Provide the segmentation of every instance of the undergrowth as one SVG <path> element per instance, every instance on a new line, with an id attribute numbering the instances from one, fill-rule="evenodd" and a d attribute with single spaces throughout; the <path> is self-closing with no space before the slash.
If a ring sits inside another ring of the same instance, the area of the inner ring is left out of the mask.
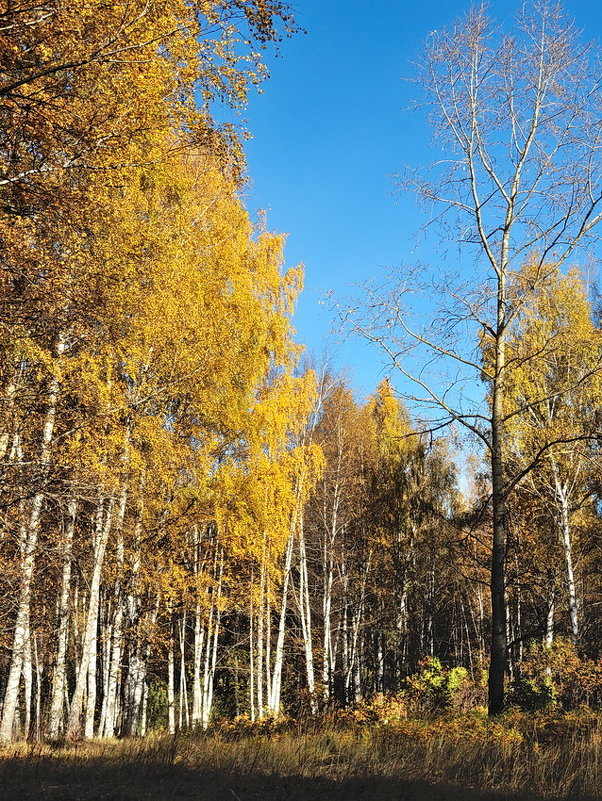
<path id="1" fill-rule="evenodd" d="M 465 669 L 444 667 L 437 659 L 426 659 L 397 694 L 379 694 L 350 708 L 302 718 L 269 718 L 253 722 L 245 716 L 213 723 L 209 730 L 170 735 L 159 731 L 140 738 L 59 743 L 18 743 L 0 749 L 0 799 L 14 801 L 134 801 L 169 798 L 221 801 L 226 798 L 294 801 L 364 798 L 427 801 L 441 797 L 466 801 L 496 801 L 503 798 L 602 801 L 602 711 L 602 662 L 579 657 L 571 646 L 561 642 L 552 649 L 531 648 L 509 690 L 510 712 L 489 719 L 484 706 L 486 679 L 484 671 L 469 675 Z"/>
<path id="2" fill-rule="evenodd" d="M 288 782 L 318 781 L 311 787 L 335 787 L 357 780 L 369 782 L 425 781 L 435 790 L 443 786 L 490 792 L 517 793 L 517 797 L 549 799 L 602 799 L 602 716 L 589 710 L 566 713 L 550 712 L 531 714 L 515 711 L 491 721 L 481 710 L 460 714 L 450 712 L 423 718 L 368 720 L 358 714 L 331 715 L 302 723 L 291 720 L 268 720 L 256 723 L 240 720 L 215 725 L 210 731 L 178 735 L 155 734 L 146 738 L 88 742 L 68 745 L 18 744 L 0 751 L 0 779 L 6 787 L 18 788 L 20 781 L 33 787 L 60 768 L 64 787 L 88 769 L 109 768 L 114 782 L 120 776 L 129 778 L 139 788 L 156 776 L 167 776 L 172 769 L 185 770 L 187 776 L 212 776 L 226 782 L 251 776 Z M 84 795 L 93 798 L 153 798 L 161 795 L 127 795 L 127 781 L 122 795 Z M 79 796 L 37 794 L 4 796 L 8 798 L 75 798 Z M 218 790 L 215 795 L 185 795 L 181 797 L 219 798 Z"/>

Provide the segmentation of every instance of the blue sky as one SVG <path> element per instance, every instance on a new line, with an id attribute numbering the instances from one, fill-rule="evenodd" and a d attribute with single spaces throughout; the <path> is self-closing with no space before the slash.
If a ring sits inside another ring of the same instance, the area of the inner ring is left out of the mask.
<path id="1" fill-rule="evenodd" d="M 244 198 L 251 215 L 265 208 L 269 230 L 287 233 L 286 263 L 306 265 L 305 286 L 295 317 L 297 339 L 318 355 L 326 348 L 336 367 L 348 366 L 359 400 L 369 394 L 385 373 L 380 354 L 362 342 L 341 342 L 331 335 L 332 313 L 327 293 L 342 302 L 354 292 L 353 286 L 399 265 L 419 260 L 429 242 L 420 244 L 415 235 L 424 220 L 412 196 L 395 192 L 394 174 L 405 166 L 429 163 L 429 131 L 422 112 L 410 109 L 417 92 L 409 79 L 414 74 L 413 65 L 429 32 L 445 27 L 467 10 L 469 3 L 457 0 L 424 0 L 414 3 L 386 0 L 371 3 L 348 0 L 298 0 L 293 3 L 298 21 L 308 31 L 282 43 L 279 57 L 268 56 L 271 77 L 263 86 L 263 94 L 253 94 L 243 117 L 253 137 L 246 145 L 250 179 Z M 587 39 L 600 38 L 602 23 L 599 4 L 593 0 L 572 0 L 563 4 Z M 518 5 L 492 1 L 490 14 L 501 22 L 510 20 Z"/>

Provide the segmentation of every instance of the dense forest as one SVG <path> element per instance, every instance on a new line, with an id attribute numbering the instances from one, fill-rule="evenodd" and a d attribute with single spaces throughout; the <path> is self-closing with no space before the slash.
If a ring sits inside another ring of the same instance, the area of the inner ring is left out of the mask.
<path id="1" fill-rule="evenodd" d="M 448 172 L 413 184 L 429 202 L 444 204 L 465 243 L 480 250 L 485 266 L 475 280 L 447 283 L 448 297 L 425 328 L 414 328 L 403 310 L 409 283 L 370 295 L 360 316 L 348 309 L 344 323 L 387 355 L 392 373 L 360 401 L 343 373 L 306 357 L 294 338 L 293 311 L 304 278 L 301 267 L 284 268 L 283 239 L 251 221 L 242 200 L 246 175 L 241 134 L 210 116 L 214 101 L 237 109 L 264 74 L 262 50 L 297 30 L 289 7 L 275 0 L 151 0 L 25 3 L 15 0 L 0 9 L 0 700 L 0 741 L 141 735 L 153 730 L 207 729 L 217 719 L 307 718 L 332 710 L 365 710 L 395 698 L 424 707 L 485 706 L 494 714 L 513 704 L 529 708 L 602 704 L 602 496 L 600 452 L 601 344 L 600 305 L 578 249 L 593 246 L 600 205 L 600 80 L 588 71 L 591 57 L 555 6 L 544 5 L 522 23 L 522 36 L 496 44 L 482 8 L 428 46 L 422 82 L 434 103 L 434 133 L 455 155 Z M 463 396 L 463 373 L 448 385 L 425 377 L 428 364 L 441 357 L 474 372 L 472 391 Z"/>

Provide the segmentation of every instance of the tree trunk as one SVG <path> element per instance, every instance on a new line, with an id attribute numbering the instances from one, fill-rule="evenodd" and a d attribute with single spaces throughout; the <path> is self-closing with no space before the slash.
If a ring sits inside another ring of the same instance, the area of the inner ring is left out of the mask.
<path id="1" fill-rule="evenodd" d="M 254 613 L 254 606 L 252 596 L 251 596 L 249 608 L 249 688 L 250 718 L 253 723 L 256 718 L 255 693 L 255 640 Z"/>
<path id="2" fill-rule="evenodd" d="M 23 734 L 25 739 L 29 739 L 31 734 L 32 722 L 32 702 L 33 680 L 32 651 L 32 632 L 28 626 L 26 634 L 23 651 L 23 664 L 22 671 L 24 690 L 24 719 Z"/>
<path id="3" fill-rule="evenodd" d="M 555 588 L 554 583 L 552 583 L 549 594 L 546 622 L 545 644 L 548 648 L 552 646 L 554 639 L 554 626 L 555 604 Z"/>
<path id="4" fill-rule="evenodd" d="M 123 529 L 126 512 L 128 489 L 128 481 L 124 480 L 120 500 L 116 526 L 116 551 L 118 571 L 118 576 L 114 592 L 114 608 L 111 637 L 107 655 L 109 662 L 106 696 L 103 700 L 104 714 L 99 734 L 104 737 L 114 737 L 117 724 L 117 707 L 123 649 L 123 634 L 124 600 L 122 583 L 125 560 L 124 534 Z M 129 434 L 128 434 L 124 458 L 124 467 L 127 463 L 129 449 Z"/>
<path id="5" fill-rule="evenodd" d="M 291 572 L 294 541 L 294 531 L 291 531 L 286 550 L 282 589 L 282 596 L 274 663 L 272 679 L 272 689 L 271 696 L 269 700 L 269 710 L 272 715 L 277 716 L 280 711 L 281 679 L 284 656 L 284 647 L 286 623 L 287 602 L 289 581 Z"/>
<path id="6" fill-rule="evenodd" d="M 78 737 L 81 732 L 81 711 L 87 682 L 90 691 L 88 672 L 92 661 L 95 670 L 100 582 L 105 552 L 112 524 L 114 499 L 110 498 L 103 518 L 102 512 L 106 501 L 102 499 L 99 503 L 99 509 L 101 522 L 94 548 L 94 559 L 92 576 L 90 584 L 89 601 L 82 650 L 82 654 L 79 667 L 67 725 L 67 735 L 72 738 Z M 89 732 L 90 708 L 87 704 L 87 726 Z M 95 672 L 93 674 L 95 682 Z"/>
<path id="7" fill-rule="evenodd" d="M 191 720 L 194 727 L 202 724 L 203 692 L 201 682 L 201 670 L 206 632 L 203 623 L 203 609 L 201 603 L 201 591 L 207 596 L 208 590 L 201 588 L 202 574 L 205 560 L 201 558 L 201 543 L 200 530 L 198 526 L 194 526 L 192 533 L 194 554 L 194 571 L 197 578 L 197 601 L 194 614 L 194 633 L 192 679 L 192 705 Z"/>
<path id="8" fill-rule="evenodd" d="M 317 701 L 315 691 L 315 681 L 313 651 L 311 610 L 309 590 L 307 559 L 303 526 L 303 519 L 300 523 L 299 544 L 299 605 L 306 666 L 307 684 L 312 715 L 317 713 Z"/>
<path id="9" fill-rule="evenodd" d="M 224 556 L 221 550 L 219 554 L 219 568 L 218 564 L 218 551 L 216 546 L 214 569 L 214 579 L 216 583 L 212 592 L 210 616 L 207 631 L 206 649 L 203 682 L 202 727 L 207 730 L 209 723 L 213 698 L 215 670 L 217 661 L 217 653 L 221 615 L 220 608 L 222 589 L 223 568 Z"/>
<path id="10" fill-rule="evenodd" d="M 180 646 L 180 692 L 179 715 L 179 727 L 180 731 L 184 727 L 189 728 L 189 715 L 187 689 L 186 668 L 185 658 L 186 630 L 186 614 L 185 610 L 182 619 L 180 622 L 179 632 Z"/>
<path id="11" fill-rule="evenodd" d="M 24 649 L 29 631 L 31 596 L 35 566 L 37 543 L 45 494 L 45 483 L 48 476 L 50 467 L 51 445 L 54 433 L 59 387 L 59 378 L 54 374 L 49 380 L 47 407 L 45 420 L 42 430 L 39 452 L 40 456 L 40 485 L 32 500 L 29 523 L 24 533 L 23 547 L 21 552 L 20 585 L 10 664 L 2 709 L 2 717 L 0 721 L 0 742 L 7 742 L 12 739 L 19 692 L 19 688 L 24 656 Z M 55 366 L 58 370 L 66 345 L 65 338 L 62 334 L 58 336 L 55 351 Z"/>
<path id="12" fill-rule="evenodd" d="M 577 645 L 579 638 L 579 608 L 576 585 L 574 574 L 572 546 L 570 526 L 570 519 L 568 495 L 568 491 L 559 478 L 557 470 L 555 468 L 555 488 L 559 514 L 558 526 L 565 562 L 571 632 L 573 643 Z"/>
<path id="13" fill-rule="evenodd" d="M 35 722 L 33 732 L 34 739 L 39 741 L 41 737 L 42 719 L 42 692 L 44 665 L 43 660 L 40 660 L 37 635 L 33 638 L 33 651 L 36 680 L 35 703 Z"/>
<path id="14" fill-rule="evenodd" d="M 192 696 L 192 710 L 191 715 L 192 727 L 201 725 L 203 714 L 203 692 L 201 682 L 201 667 L 204 650 L 205 629 L 202 625 L 202 615 L 200 602 L 197 602 L 194 615 L 194 634 L 193 657 Z"/>
<path id="15" fill-rule="evenodd" d="M 215 672 L 217 661 L 217 657 L 221 612 L 217 606 L 213 635 L 213 639 L 211 655 L 211 662 L 208 673 L 205 678 L 203 713 L 203 722 L 202 720 L 203 729 L 207 729 L 210 719 L 213 697 Z M 221 574 L 220 577 L 220 586 L 219 591 L 221 595 Z M 206 647 L 209 651 L 209 640 Z"/>
<path id="16" fill-rule="evenodd" d="M 91 739 L 94 735 L 94 729 L 97 695 L 97 678 L 98 656 L 98 610 L 96 616 L 96 624 L 95 635 L 90 642 L 88 657 L 87 682 L 86 680 L 87 690 L 85 704 L 84 729 L 84 738 Z"/>
<path id="17" fill-rule="evenodd" d="M 491 631 L 490 662 L 488 684 L 488 710 L 490 715 L 502 713 L 504 706 L 504 697 L 505 677 L 507 669 L 507 651 L 505 582 L 506 540 L 506 502 L 504 482 L 503 445 L 503 415 L 501 375 L 505 365 L 505 352 L 503 335 L 499 332 L 503 322 L 498 319 L 498 335 L 497 339 L 495 373 L 493 384 L 491 427 L 492 436 L 491 447 L 492 502 L 493 512 L 493 534 L 490 583 L 492 612 Z"/>
<path id="18" fill-rule="evenodd" d="M 129 584 L 125 607 L 127 611 L 128 627 L 132 634 L 128 643 L 128 670 L 124 690 L 124 711 L 121 724 L 121 733 L 130 736 L 138 735 L 142 697 L 145 668 L 143 652 L 141 625 L 141 602 L 139 581 L 142 557 L 141 552 L 141 540 L 144 509 L 144 473 L 140 480 L 140 486 L 132 546 L 132 551 Z"/>
<path id="19" fill-rule="evenodd" d="M 331 549 L 328 546 L 325 537 L 323 553 L 323 596 L 322 600 L 323 622 L 323 649 L 322 676 L 324 700 L 328 703 L 331 699 L 334 667 L 333 662 L 332 631 L 332 594 L 334 579 L 334 561 Z"/>
<path id="20" fill-rule="evenodd" d="M 173 628 L 174 626 L 173 615 L 170 607 L 169 614 L 169 633 L 168 656 L 167 696 L 168 708 L 168 730 L 170 734 L 175 734 L 176 730 L 175 713 L 175 654 L 174 633 Z"/>
<path id="21" fill-rule="evenodd" d="M 264 717 L 263 687 L 264 681 L 264 622 L 265 600 L 266 569 L 264 561 L 261 568 L 259 601 L 257 607 L 257 641 L 256 674 L 257 712 L 259 720 Z"/>

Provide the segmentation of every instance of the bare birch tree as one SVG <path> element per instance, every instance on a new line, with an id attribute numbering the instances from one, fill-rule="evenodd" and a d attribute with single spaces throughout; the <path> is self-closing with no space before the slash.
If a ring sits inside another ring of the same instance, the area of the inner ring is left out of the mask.
<path id="1" fill-rule="evenodd" d="M 527 410 L 505 408 L 505 379 L 513 364 L 506 347 L 509 326 L 525 301 L 545 277 L 550 265 L 560 266 L 584 252 L 602 218 L 601 81 L 594 46 L 582 43 L 578 32 L 557 3 L 541 2 L 525 5 L 510 35 L 493 25 L 482 6 L 473 9 L 451 29 L 431 33 L 420 67 L 419 84 L 425 92 L 434 141 L 441 154 L 426 172 L 406 175 L 403 188 L 415 190 L 431 211 L 429 230 L 435 229 L 441 243 L 455 242 L 460 265 L 454 275 L 399 271 L 389 286 L 368 289 L 365 311 L 350 310 L 346 316 L 351 328 L 379 346 L 410 388 L 405 394 L 418 405 L 434 410 L 432 426 L 460 423 L 477 438 L 489 454 L 492 518 L 491 594 L 492 620 L 488 700 L 491 715 L 503 710 L 507 652 L 505 585 L 507 506 L 509 494 L 529 466 L 512 476 L 507 470 L 505 431 L 510 417 Z M 514 280 L 525 261 L 534 262 L 530 286 Z M 416 292 L 429 309 L 426 322 L 417 319 Z M 487 385 L 487 398 L 475 386 L 481 378 Z"/>

